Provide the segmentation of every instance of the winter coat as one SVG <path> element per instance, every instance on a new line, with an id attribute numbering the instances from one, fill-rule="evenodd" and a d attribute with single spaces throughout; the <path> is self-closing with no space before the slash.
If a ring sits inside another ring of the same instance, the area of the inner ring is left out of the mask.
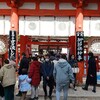
<path id="1" fill-rule="evenodd" d="M 38 86 L 40 83 L 41 78 L 40 71 L 40 62 L 36 61 L 33 61 L 30 66 L 29 73 L 30 74 L 28 74 L 31 79 L 32 79 L 31 84 L 34 86 Z"/>
<path id="2" fill-rule="evenodd" d="M 27 76 L 29 75 L 19 75 L 19 79 L 18 77 L 19 81 L 19 87 L 20 85 L 19 90 L 22 92 L 26 92 L 30 90 L 31 90 L 31 84 L 30 86 L 31 79 Z"/>
<path id="3" fill-rule="evenodd" d="M 74 82 L 74 78 L 71 66 L 70 65 L 65 59 L 59 59 L 58 63 L 55 65 L 53 73 L 55 81 L 56 81 L 56 84 L 63 85 L 68 85 L 71 79 L 73 83 Z"/>
<path id="4" fill-rule="evenodd" d="M 41 71 L 43 78 L 44 85 L 45 84 L 49 83 L 47 84 L 51 83 L 51 85 L 54 81 L 53 74 L 54 67 L 54 63 L 51 61 L 44 61 L 41 65 Z M 47 77 L 49 77 L 49 80 L 47 80 Z"/>
<path id="5" fill-rule="evenodd" d="M 94 57 L 90 57 L 88 63 L 88 70 L 86 82 L 87 85 L 91 84 L 92 85 L 96 85 L 97 83 L 97 76 L 96 71 L 97 73 L 96 68 L 96 62 Z M 92 75 L 94 77 L 89 76 Z"/>
<path id="6" fill-rule="evenodd" d="M 16 62 L 12 60 L 11 59 L 10 64 L 11 64 L 15 67 L 13 68 L 16 68 Z"/>
<path id="7" fill-rule="evenodd" d="M 0 81 L 2 81 L 3 88 L 4 87 L 8 87 L 6 86 L 14 85 L 16 82 L 16 75 L 14 66 L 11 64 L 5 64 L 0 70 Z"/>
<path id="8" fill-rule="evenodd" d="M 77 62 L 78 61 L 74 59 L 70 59 L 72 60 L 69 60 L 69 64 L 70 64 L 72 68 L 74 68 L 78 67 Z"/>
<path id="9" fill-rule="evenodd" d="M 77 61 L 78 60 L 73 59 L 69 60 L 69 63 L 71 66 L 74 74 L 80 72 L 78 70 L 78 66 Z M 77 70 L 75 70 L 76 67 Z"/>
<path id="10" fill-rule="evenodd" d="M 50 61 L 46 61 L 42 63 L 41 66 L 43 78 L 46 78 L 48 75 L 48 77 L 52 77 L 53 75 L 54 63 Z"/>
<path id="11" fill-rule="evenodd" d="M 58 60 L 53 60 L 54 66 L 55 67 L 56 63 L 57 65 Z"/>
<path id="12" fill-rule="evenodd" d="M 17 66 L 15 61 L 11 60 L 10 63 L 10 64 L 14 66 L 14 67 L 17 72 L 17 67 L 15 66 Z"/>
<path id="13" fill-rule="evenodd" d="M 23 57 L 20 62 L 20 65 L 18 74 L 21 75 L 22 73 L 22 68 L 26 68 L 28 72 L 29 64 L 29 60 L 25 57 Z"/>

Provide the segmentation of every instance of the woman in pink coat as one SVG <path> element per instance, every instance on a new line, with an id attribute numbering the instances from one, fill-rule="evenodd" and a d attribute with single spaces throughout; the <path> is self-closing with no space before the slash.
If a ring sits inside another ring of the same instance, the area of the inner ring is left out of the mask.
<path id="1" fill-rule="evenodd" d="M 33 60 L 30 66 L 29 72 L 29 76 L 32 80 L 31 83 L 32 87 L 31 94 L 31 100 L 38 99 L 38 87 L 40 83 L 41 78 L 39 77 L 41 77 L 40 74 L 40 62 L 39 62 L 37 57 L 32 57 L 32 61 Z"/>

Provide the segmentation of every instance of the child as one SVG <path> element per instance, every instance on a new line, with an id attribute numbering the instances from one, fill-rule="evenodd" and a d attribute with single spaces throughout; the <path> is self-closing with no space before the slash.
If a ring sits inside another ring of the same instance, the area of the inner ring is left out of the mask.
<path id="1" fill-rule="evenodd" d="M 20 75 L 19 76 L 19 89 L 22 93 L 22 95 L 21 100 L 25 100 L 27 92 L 27 91 L 31 90 L 31 85 L 30 84 L 31 80 L 28 76 L 27 73 L 27 69 L 23 68 L 22 70 L 22 74 Z"/>

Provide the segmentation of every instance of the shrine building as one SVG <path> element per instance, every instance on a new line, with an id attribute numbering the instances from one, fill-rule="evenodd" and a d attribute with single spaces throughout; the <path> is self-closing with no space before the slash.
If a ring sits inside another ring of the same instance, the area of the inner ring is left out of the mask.
<path id="1" fill-rule="evenodd" d="M 29 57 L 29 54 L 39 54 L 41 51 L 45 53 L 45 52 L 49 51 L 60 52 L 64 50 L 65 48 L 66 52 L 65 52 L 68 57 L 71 53 L 75 55 L 78 62 L 79 68 L 80 70 L 77 76 L 77 78 L 79 81 L 79 83 L 82 83 L 82 78 L 85 74 L 84 73 L 84 64 L 86 64 L 86 68 L 87 70 L 88 58 L 88 52 L 91 51 L 94 53 L 96 59 L 97 65 L 97 70 L 99 73 L 100 69 L 100 1 L 98 0 L 0 0 L 0 62 L 1 66 L 3 65 L 3 61 L 5 58 L 9 58 L 13 55 L 16 59 L 16 63 L 18 64 L 22 52 L 26 53 L 27 57 Z"/>

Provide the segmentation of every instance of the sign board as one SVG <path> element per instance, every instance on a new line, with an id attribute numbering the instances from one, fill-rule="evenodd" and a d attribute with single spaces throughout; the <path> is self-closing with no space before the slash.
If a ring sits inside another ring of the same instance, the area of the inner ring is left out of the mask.
<path id="1" fill-rule="evenodd" d="M 83 61 L 84 57 L 84 32 L 83 31 L 80 31 L 76 32 L 76 55 L 77 61 Z"/>
<path id="2" fill-rule="evenodd" d="M 12 57 L 16 58 L 16 31 L 10 31 L 9 36 L 9 59 Z"/>

